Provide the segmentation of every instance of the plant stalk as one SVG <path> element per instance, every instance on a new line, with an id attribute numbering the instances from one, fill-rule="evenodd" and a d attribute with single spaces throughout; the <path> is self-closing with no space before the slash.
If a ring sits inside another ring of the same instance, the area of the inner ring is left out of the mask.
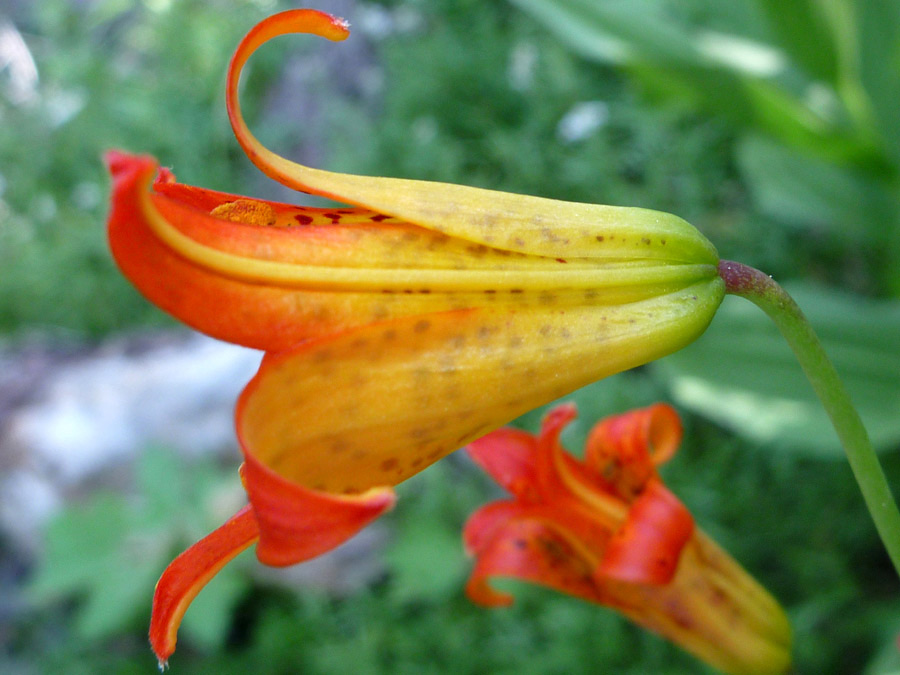
<path id="1" fill-rule="evenodd" d="M 850 465 L 879 534 L 896 571 L 900 574 L 900 515 L 884 473 L 865 428 L 843 384 L 808 321 L 796 303 L 779 284 L 767 275 L 751 267 L 735 262 L 722 260 L 718 265 L 719 274 L 726 284 L 726 292 L 748 299 L 762 309 L 774 322 L 790 346 L 829 416 L 847 455 Z"/>

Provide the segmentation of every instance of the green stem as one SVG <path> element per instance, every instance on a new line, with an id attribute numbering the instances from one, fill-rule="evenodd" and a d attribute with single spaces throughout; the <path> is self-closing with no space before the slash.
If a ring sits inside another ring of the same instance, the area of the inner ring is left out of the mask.
<path id="1" fill-rule="evenodd" d="M 755 269 L 736 262 L 722 260 L 719 264 L 719 274 L 726 284 L 726 292 L 746 298 L 761 308 L 774 322 L 791 347 L 831 420 L 844 448 L 851 467 L 880 536 L 896 570 L 900 575 L 900 516 L 884 473 L 866 431 L 849 395 L 806 318 L 794 300 L 770 277 Z"/>

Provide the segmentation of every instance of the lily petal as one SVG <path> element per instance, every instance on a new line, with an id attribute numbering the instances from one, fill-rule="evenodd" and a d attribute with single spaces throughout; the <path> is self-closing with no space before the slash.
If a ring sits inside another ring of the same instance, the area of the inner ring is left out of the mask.
<path id="1" fill-rule="evenodd" d="M 257 540 L 259 532 L 252 508 L 248 504 L 220 527 L 182 553 L 168 566 L 156 585 L 150 629 L 150 642 L 162 670 L 175 649 L 178 628 L 185 612 L 195 596 L 227 563 Z"/>
<path id="2" fill-rule="evenodd" d="M 245 487 L 252 503 L 259 530 L 259 542 L 256 549 L 257 558 L 263 563 L 272 566 L 287 566 L 308 560 L 335 548 L 392 507 L 395 501 L 395 493 L 389 488 L 374 488 L 357 495 L 336 495 L 307 489 L 300 485 L 286 480 L 263 465 L 250 453 L 246 453 L 246 459 L 241 472 Z"/>
<path id="3" fill-rule="evenodd" d="M 696 308 L 708 301 L 694 287 L 659 298 L 613 307 L 577 307 L 556 311 L 533 310 L 501 311 L 483 308 L 401 318 L 364 326 L 322 339 L 303 343 L 291 350 L 265 357 L 258 374 L 242 395 L 237 424 L 244 448 L 281 476 L 312 489 L 340 494 L 361 492 L 373 487 L 397 484 L 450 452 L 523 413 L 602 377 L 652 360 L 674 345 L 691 339 L 707 320 Z"/>
<path id="4" fill-rule="evenodd" d="M 530 582 L 594 602 L 603 602 L 591 577 L 596 563 L 585 551 L 579 541 L 548 521 L 520 517 L 506 521 L 488 542 L 480 548 L 471 576 L 466 587 L 466 593 L 472 601 L 485 606 L 507 606 L 513 603 L 513 595 L 492 588 L 489 582 L 492 577 L 501 576 Z"/>
<path id="5" fill-rule="evenodd" d="M 299 190 L 362 206 L 460 238 L 494 247 L 550 257 L 576 257 L 618 259 L 660 259 L 673 261 L 717 263 L 718 257 L 713 246 L 690 225 L 676 216 L 639 209 L 571 203 L 462 186 L 403 179 L 356 176 L 314 169 L 291 162 L 265 148 L 251 133 L 243 120 L 238 99 L 238 84 L 242 68 L 251 54 L 261 45 L 274 37 L 289 33 L 308 33 L 334 40 L 344 40 L 349 34 L 346 22 L 314 10 L 290 10 L 272 16 L 257 25 L 239 45 L 229 67 L 226 104 L 235 134 L 250 159 L 266 174 L 281 183 Z"/>
<path id="6" fill-rule="evenodd" d="M 626 520 L 609 541 L 596 574 L 624 581 L 656 585 L 669 583 L 676 572 L 682 550 L 694 533 L 694 519 L 680 500 L 665 487 L 659 479 L 654 478 L 630 506 Z"/>

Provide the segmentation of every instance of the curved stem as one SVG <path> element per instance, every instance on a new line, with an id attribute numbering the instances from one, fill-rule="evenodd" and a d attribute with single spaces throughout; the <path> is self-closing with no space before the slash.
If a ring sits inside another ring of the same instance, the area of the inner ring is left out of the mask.
<path id="1" fill-rule="evenodd" d="M 851 467 L 880 536 L 896 570 L 900 575 L 900 515 L 883 471 L 867 433 L 849 395 L 808 321 L 796 303 L 779 284 L 770 277 L 755 269 L 733 261 L 720 261 L 718 269 L 729 293 L 746 298 L 761 308 L 774 322 L 791 347 L 831 420 L 844 448 Z"/>

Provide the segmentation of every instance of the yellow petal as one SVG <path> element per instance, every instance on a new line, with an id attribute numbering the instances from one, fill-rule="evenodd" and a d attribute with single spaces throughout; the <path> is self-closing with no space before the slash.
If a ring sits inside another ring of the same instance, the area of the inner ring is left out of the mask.
<path id="1" fill-rule="evenodd" d="M 664 295 L 622 305 L 563 305 L 551 294 L 544 305 L 518 310 L 483 308 L 397 319 L 370 325 L 302 345 L 289 352 L 268 357 L 242 396 L 237 426 L 245 449 L 284 477 L 316 490 L 353 493 L 378 485 L 394 485 L 471 440 L 533 408 L 605 376 L 647 362 L 682 347 L 705 329 L 722 297 L 722 282 L 716 278 Z"/>

